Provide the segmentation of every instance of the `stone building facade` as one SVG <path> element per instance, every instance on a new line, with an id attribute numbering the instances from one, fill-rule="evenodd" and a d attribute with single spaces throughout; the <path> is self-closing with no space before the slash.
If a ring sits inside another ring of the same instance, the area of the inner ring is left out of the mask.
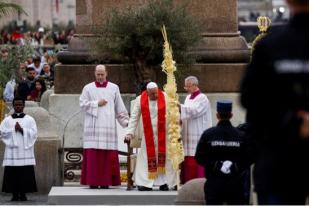
<path id="1" fill-rule="evenodd" d="M 28 15 L 22 14 L 20 15 L 16 14 L 12 14 L 8 16 L 4 17 L 0 19 L 0 28 L 15 20 L 17 21 L 17 25 L 21 26 L 25 20 L 29 25 L 35 26 L 39 20 L 41 26 L 50 28 L 54 24 L 62 24 L 67 25 L 70 21 L 75 24 L 76 22 L 76 0 L 7 0 L 6 3 L 14 3 L 20 5 L 26 11 Z"/>

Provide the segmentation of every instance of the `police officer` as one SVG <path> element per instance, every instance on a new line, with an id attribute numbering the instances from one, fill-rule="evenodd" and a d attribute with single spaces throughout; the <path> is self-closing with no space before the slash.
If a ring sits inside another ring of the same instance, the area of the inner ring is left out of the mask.
<path id="1" fill-rule="evenodd" d="M 259 204 L 279 204 L 283 205 L 290 204 L 305 204 L 305 198 L 309 193 L 309 158 L 308 125 L 309 103 L 309 23 L 309 0 L 287 0 L 292 17 L 287 25 L 280 31 L 269 34 L 256 44 L 252 58 L 243 80 L 241 90 L 241 100 L 242 104 L 247 110 L 247 121 L 250 125 L 252 138 L 257 142 L 256 160 L 254 174 L 255 189 L 258 195 Z"/>
<path id="2" fill-rule="evenodd" d="M 196 161 L 205 168 L 205 175 L 207 179 L 204 187 L 206 204 L 221 204 L 225 203 L 230 204 L 246 204 L 246 199 L 244 189 L 244 183 L 246 176 L 246 172 L 250 166 L 249 143 L 244 133 L 232 126 L 230 120 L 232 116 L 232 102 L 228 101 L 219 101 L 217 104 L 217 117 L 219 121 L 217 125 L 205 131 L 202 136 L 197 146 L 195 157 Z"/>

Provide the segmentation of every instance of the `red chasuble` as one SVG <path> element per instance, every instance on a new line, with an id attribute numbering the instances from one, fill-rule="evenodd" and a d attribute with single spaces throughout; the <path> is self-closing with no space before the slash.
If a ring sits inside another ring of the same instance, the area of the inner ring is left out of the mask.
<path id="1" fill-rule="evenodd" d="M 165 97 L 162 91 L 158 89 L 158 97 L 157 101 L 158 113 L 158 120 L 157 127 L 158 135 L 158 157 L 156 155 L 154 141 L 154 136 L 151 122 L 151 118 L 149 108 L 149 102 L 148 95 L 146 91 L 142 93 L 141 98 L 141 111 L 143 124 L 144 134 L 146 142 L 147 155 L 148 163 L 148 179 L 155 179 L 159 173 L 165 173 L 166 149 L 166 123 L 165 114 L 166 112 Z"/>

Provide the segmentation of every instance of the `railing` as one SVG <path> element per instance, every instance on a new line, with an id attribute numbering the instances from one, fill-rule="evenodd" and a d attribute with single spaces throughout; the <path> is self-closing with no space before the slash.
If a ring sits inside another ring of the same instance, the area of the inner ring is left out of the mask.
<path id="1" fill-rule="evenodd" d="M 64 182 L 80 182 L 81 166 L 83 158 L 83 149 L 81 148 L 65 148 L 64 151 Z"/>
<path id="2" fill-rule="evenodd" d="M 76 183 L 80 182 L 81 169 L 83 157 L 83 148 L 64 148 L 64 183 Z M 128 152 L 118 151 L 118 154 L 124 156 L 129 157 Z M 126 164 L 130 163 L 127 158 L 127 162 L 121 164 L 121 167 L 126 167 L 126 169 L 131 167 L 130 166 Z M 129 180 L 131 180 L 131 173 L 129 176 Z"/>

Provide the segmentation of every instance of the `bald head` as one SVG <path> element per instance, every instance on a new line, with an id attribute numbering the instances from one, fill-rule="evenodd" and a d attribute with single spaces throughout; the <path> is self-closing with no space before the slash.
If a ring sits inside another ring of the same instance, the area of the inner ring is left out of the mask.
<path id="1" fill-rule="evenodd" d="M 106 69 L 105 65 L 100 64 L 96 66 L 95 71 L 102 70 L 106 71 Z"/>
<path id="2" fill-rule="evenodd" d="M 95 69 L 95 75 L 96 81 L 101 82 L 107 81 L 106 80 L 107 74 L 106 67 L 103 65 L 97 65 Z"/>

